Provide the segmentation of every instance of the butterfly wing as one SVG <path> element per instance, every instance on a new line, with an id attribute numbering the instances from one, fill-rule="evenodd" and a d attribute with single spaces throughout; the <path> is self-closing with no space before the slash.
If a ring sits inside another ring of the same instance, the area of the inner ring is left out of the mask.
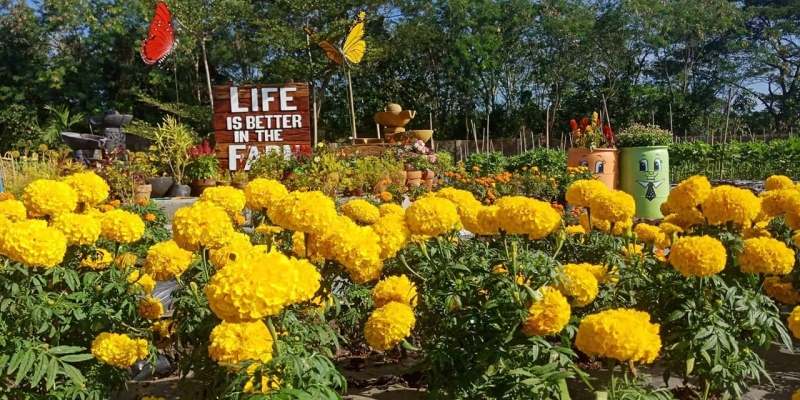
<path id="1" fill-rule="evenodd" d="M 170 11 L 164 2 L 158 2 L 155 14 L 151 24 L 149 33 L 147 38 L 142 41 L 141 50 L 141 56 L 144 62 L 148 65 L 153 65 L 162 61 L 173 52 L 176 45 L 174 34 L 174 28 Z"/>
<path id="2" fill-rule="evenodd" d="M 320 48 L 325 52 L 326 57 L 338 65 L 342 65 L 344 62 L 341 51 L 326 40 L 319 43 Z"/>
<path id="3" fill-rule="evenodd" d="M 363 38 L 364 34 L 364 20 L 365 12 L 362 11 L 354 21 L 342 47 L 342 53 L 347 60 L 352 63 L 358 63 L 362 60 L 366 47 L 366 43 Z"/>

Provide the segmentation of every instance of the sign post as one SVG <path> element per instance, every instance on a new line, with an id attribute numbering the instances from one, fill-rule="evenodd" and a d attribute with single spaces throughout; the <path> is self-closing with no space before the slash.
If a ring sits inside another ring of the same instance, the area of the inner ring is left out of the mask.
<path id="1" fill-rule="evenodd" d="M 311 122 L 308 83 L 287 83 L 282 84 L 234 86 L 218 86 L 213 89 L 214 108 L 213 119 L 213 126 L 216 144 L 217 156 L 229 170 L 237 170 L 241 160 L 245 160 L 244 170 L 249 170 L 252 161 L 262 155 L 274 151 L 281 152 L 288 158 L 293 152 L 310 151 L 311 141 Z"/>

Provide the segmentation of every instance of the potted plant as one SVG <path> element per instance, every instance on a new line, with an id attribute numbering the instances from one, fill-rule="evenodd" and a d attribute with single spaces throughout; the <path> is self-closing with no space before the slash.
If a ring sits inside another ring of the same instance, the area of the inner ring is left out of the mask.
<path id="1" fill-rule="evenodd" d="M 195 197 L 199 197 L 206 188 L 216 186 L 216 179 L 218 172 L 218 166 L 219 162 L 214 151 L 206 140 L 202 145 L 194 146 L 189 149 L 190 160 L 187 166 L 187 175 L 190 180 L 191 194 Z"/>
<path id="2" fill-rule="evenodd" d="M 243 190 L 246 186 L 249 180 L 248 174 L 244 171 L 236 171 L 231 174 L 231 186 L 238 189 Z"/>
<path id="3" fill-rule="evenodd" d="M 133 180 L 135 185 L 133 192 L 134 192 L 134 201 L 147 200 L 151 198 L 153 187 L 148 181 L 148 177 L 155 175 L 157 172 L 153 165 L 145 153 L 136 153 L 128 151 L 128 164 L 127 168 L 130 176 Z"/>
<path id="4" fill-rule="evenodd" d="M 620 150 L 619 157 L 620 189 L 634 197 L 636 204 L 636 217 L 653 219 L 662 218 L 661 204 L 665 202 L 669 194 L 670 189 L 669 160 L 668 146 L 672 143 L 672 133 L 655 125 L 648 125 L 634 124 L 619 134 L 616 139 L 617 146 Z"/>
<path id="5" fill-rule="evenodd" d="M 166 195 L 169 197 L 184 197 L 189 196 L 190 192 L 189 186 L 185 185 L 185 174 L 189 158 L 189 149 L 197 139 L 197 134 L 185 125 L 178 123 L 176 119 L 170 116 L 166 116 L 163 123 L 156 129 L 152 131 L 152 137 L 148 137 L 155 143 L 151 149 L 151 155 L 154 155 L 163 166 L 164 172 L 173 178 L 173 182 Z"/>
<path id="6" fill-rule="evenodd" d="M 568 150 L 568 167 L 574 167 L 583 166 L 589 168 L 599 180 L 612 190 L 616 189 L 618 185 L 618 163 L 614 135 L 609 125 L 603 125 L 597 112 L 592 114 L 591 120 L 583 118 L 579 124 L 575 119 L 570 121 L 570 126 L 573 146 Z"/>

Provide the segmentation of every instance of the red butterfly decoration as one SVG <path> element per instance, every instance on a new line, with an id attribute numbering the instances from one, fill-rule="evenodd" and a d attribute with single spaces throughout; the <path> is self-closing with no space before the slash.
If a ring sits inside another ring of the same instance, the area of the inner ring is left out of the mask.
<path id="1" fill-rule="evenodd" d="M 171 14 L 165 3 L 160 1 L 157 4 L 155 15 L 151 24 L 148 37 L 142 41 L 141 50 L 141 56 L 144 62 L 148 65 L 153 65 L 161 62 L 172 53 L 176 46 L 174 34 L 174 28 Z"/>

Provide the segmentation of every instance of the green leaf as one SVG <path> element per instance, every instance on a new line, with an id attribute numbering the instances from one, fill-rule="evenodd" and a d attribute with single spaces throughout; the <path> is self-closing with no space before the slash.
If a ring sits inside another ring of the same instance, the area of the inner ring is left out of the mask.
<path id="1" fill-rule="evenodd" d="M 18 370 L 15 379 L 15 384 L 19 385 L 26 376 L 30 370 L 34 363 L 36 359 L 36 355 L 33 351 L 29 349 L 23 356 Z"/>
<path id="2" fill-rule="evenodd" d="M 49 349 L 48 352 L 55 355 L 67 354 L 71 354 L 80 352 L 85 350 L 85 347 L 75 346 L 58 346 Z"/>
<path id="3" fill-rule="evenodd" d="M 695 359 L 694 357 L 688 357 L 686 361 L 686 375 L 690 375 L 694 369 Z M 666 383 L 669 380 L 665 380 Z"/>
<path id="4" fill-rule="evenodd" d="M 80 362 L 81 362 L 89 360 L 94 358 L 95 357 L 91 354 L 75 354 L 71 355 L 67 355 L 59 358 L 63 362 L 71 363 Z"/>

